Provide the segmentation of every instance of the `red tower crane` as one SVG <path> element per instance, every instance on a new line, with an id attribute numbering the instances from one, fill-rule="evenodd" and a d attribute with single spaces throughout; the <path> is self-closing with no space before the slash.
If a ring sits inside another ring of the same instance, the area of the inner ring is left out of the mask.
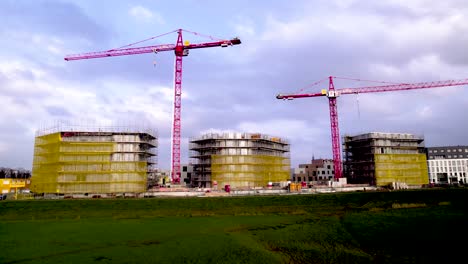
<path id="1" fill-rule="evenodd" d="M 359 81 L 364 81 L 364 80 L 345 78 L 330 76 L 327 78 L 329 81 L 329 87 L 328 91 L 324 89 L 319 93 L 305 94 L 307 93 L 297 94 L 279 94 L 275 97 L 278 99 L 291 100 L 296 98 L 317 97 L 327 96 L 329 100 L 330 118 L 331 129 L 332 149 L 334 163 L 335 175 L 336 180 L 342 177 L 342 172 L 343 174 L 340 148 L 339 127 L 337 105 L 337 97 L 348 94 L 371 93 L 397 91 L 431 88 L 454 86 L 464 85 L 468 84 L 468 79 L 458 80 L 453 80 L 429 82 L 394 84 L 383 82 L 379 83 L 387 83 L 384 85 L 353 88 L 349 88 L 335 89 L 333 81 L 333 78 L 344 79 Z M 327 80 L 325 79 L 311 85 L 315 85 Z"/>
<path id="2" fill-rule="evenodd" d="M 156 53 L 164 51 L 170 51 L 174 50 L 175 54 L 175 67 L 174 90 L 173 122 L 172 131 L 172 142 L 171 177 L 173 183 L 180 183 L 180 176 L 181 172 L 180 165 L 180 148 L 181 126 L 181 106 L 182 84 L 182 57 L 188 55 L 190 49 L 194 49 L 214 47 L 226 47 L 241 44 L 240 38 L 235 38 L 228 40 L 219 39 L 182 29 L 178 29 L 167 33 L 134 43 L 118 48 L 105 51 L 84 53 L 82 54 L 69 55 L 64 58 L 66 61 L 88 59 L 109 57 L 150 53 Z M 129 47 L 137 44 L 173 33 L 177 32 L 178 36 L 176 44 L 168 44 L 138 47 Z M 183 42 L 182 31 L 201 36 L 204 36 L 217 41 L 193 44 Z"/>

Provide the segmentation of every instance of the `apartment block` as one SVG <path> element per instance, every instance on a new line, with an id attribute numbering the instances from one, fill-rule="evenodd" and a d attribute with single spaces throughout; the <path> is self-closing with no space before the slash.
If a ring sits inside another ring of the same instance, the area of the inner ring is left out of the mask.
<path id="1" fill-rule="evenodd" d="M 429 182 L 437 184 L 467 184 L 468 182 L 467 176 L 468 172 L 468 146 L 441 146 L 437 147 L 427 147 L 427 159 L 429 175 Z"/>
<path id="2" fill-rule="evenodd" d="M 426 157 L 424 149 L 424 137 L 415 135 L 403 133 L 391 133 L 373 132 L 352 136 L 345 136 L 343 140 L 344 164 L 344 170 L 348 183 L 367 184 L 378 186 L 386 186 L 395 183 L 403 183 L 407 185 L 422 185 L 428 183 L 428 173 Z"/>

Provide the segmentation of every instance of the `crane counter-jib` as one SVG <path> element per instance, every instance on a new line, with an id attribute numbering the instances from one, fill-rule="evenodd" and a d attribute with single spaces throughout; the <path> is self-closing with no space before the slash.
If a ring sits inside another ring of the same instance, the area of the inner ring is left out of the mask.
<path id="1" fill-rule="evenodd" d="M 312 94 L 279 94 L 275 97 L 278 99 L 289 99 L 302 98 L 313 97 L 326 96 L 326 94 L 320 93 L 316 93 Z"/>

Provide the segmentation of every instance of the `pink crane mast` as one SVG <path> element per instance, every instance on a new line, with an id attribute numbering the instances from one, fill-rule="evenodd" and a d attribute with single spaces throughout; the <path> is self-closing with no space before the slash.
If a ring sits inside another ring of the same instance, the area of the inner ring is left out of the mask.
<path id="1" fill-rule="evenodd" d="M 83 53 L 81 54 L 69 55 L 64 58 L 67 61 L 89 59 L 142 54 L 155 53 L 174 50 L 175 56 L 174 94 L 172 135 L 171 170 L 172 183 L 180 183 L 181 167 L 180 163 L 181 159 L 180 143 L 181 131 L 181 107 L 182 85 L 182 57 L 188 55 L 190 49 L 196 49 L 214 47 L 225 47 L 242 44 L 239 38 L 234 38 L 227 40 L 217 39 L 216 41 L 192 44 L 183 42 L 182 31 L 188 32 L 197 35 L 201 35 L 201 34 L 181 29 L 178 29 L 164 34 L 118 48 L 105 51 Z M 178 36 L 176 44 L 167 44 L 138 47 L 129 47 L 139 43 L 169 34 L 177 32 Z M 213 37 L 208 36 L 209 38 L 214 39 Z"/>
<path id="2" fill-rule="evenodd" d="M 333 78 L 346 79 L 349 78 L 345 78 L 329 76 L 329 90 L 323 90 L 319 93 L 280 94 L 277 94 L 276 99 L 291 100 L 298 98 L 319 97 L 328 97 L 329 101 L 330 119 L 331 131 L 332 149 L 335 172 L 335 178 L 336 180 L 342 177 L 343 171 L 342 167 L 341 154 L 339 131 L 337 104 L 337 97 L 344 95 L 351 94 L 368 93 L 389 92 L 409 90 L 446 87 L 454 86 L 467 85 L 468 83 L 468 79 L 439 81 L 431 82 L 408 83 L 396 84 L 389 84 L 376 86 L 372 86 L 352 88 L 347 88 L 335 89 L 333 81 Z M 320 82 L 314 83 L 316 84 L 321 83 Z"/>

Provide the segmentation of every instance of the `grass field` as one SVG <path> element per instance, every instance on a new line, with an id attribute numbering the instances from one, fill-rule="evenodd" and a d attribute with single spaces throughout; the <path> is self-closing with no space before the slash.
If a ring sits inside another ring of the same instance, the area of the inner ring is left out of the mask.
<path id="1" fill-rule="evenodd" d="M 6 201 L 0 202 L 0 263 L 433 263 L 448 262 L 464 256 L 465 241 L 468 236 L 468 189 L 448 189 L 395 192 L 372 192 L 311 195 L 210 198 L 173 198 L 97 200 L 60 200 Z"/>

